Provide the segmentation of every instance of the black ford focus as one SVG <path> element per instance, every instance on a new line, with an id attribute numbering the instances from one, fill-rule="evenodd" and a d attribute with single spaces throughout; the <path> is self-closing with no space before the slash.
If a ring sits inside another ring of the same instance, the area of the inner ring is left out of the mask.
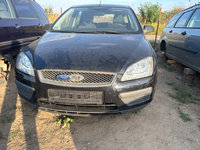
<path id="1" fill-rule="evenodd" d="M 153 30 L 151 26 L 145 26 L 143 31 L 139 22 L 134 12 L 130 7 L 114 5 L 85 5 L 83 6 L 76 6 L 69 9 L 54 23 L 49 31 L 41 38 L 24 48 L 18 56 L 16 64 L 16 83 L 20 96 L 44 110 L 67 115 L 77 115 L 81 116 L 117 114 L 135 111 L 144 107 L 152 101 L 154 93 L 156 78 L 156 62 L 154 50 L 146 40 L 144 36 L 144 32 L 148 32 Z"/>

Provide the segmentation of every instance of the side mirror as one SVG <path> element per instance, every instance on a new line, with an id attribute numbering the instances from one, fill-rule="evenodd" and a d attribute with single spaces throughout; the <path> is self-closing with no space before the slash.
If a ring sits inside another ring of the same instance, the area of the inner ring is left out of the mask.
<path id="1" fill-rule="evenodd" d="M 151 25 L 144 25 L 143 29 L 145 34 L 146 33 L 154 32 L 154 27 Z"/>

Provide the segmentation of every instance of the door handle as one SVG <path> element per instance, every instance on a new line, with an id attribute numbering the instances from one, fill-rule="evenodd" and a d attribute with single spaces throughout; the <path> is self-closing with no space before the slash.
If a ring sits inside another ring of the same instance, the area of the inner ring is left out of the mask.
<path id="1" fill-rule="evenodd" d="M 17 24 L 15 24 L 15 28 L 18 29 L 19 29 L 20 27 L 22 27 Z"/>
<path id="2" fill-rule="evenodd" d="M 185 31 L 180 34 L 185 35 L 187 34 L 186 31 Z"/>
<path id="3" fill-rule="evenodd" d="M 169 33 L 172 33 L 173 31 L 174 30 L 170 30 Z"/>

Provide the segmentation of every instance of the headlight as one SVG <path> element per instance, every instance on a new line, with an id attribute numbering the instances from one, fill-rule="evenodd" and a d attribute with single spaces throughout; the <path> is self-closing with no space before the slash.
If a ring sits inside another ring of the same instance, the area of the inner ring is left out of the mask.
<path id="1" fill-rule="evenodd" d="M 153 72 L 153 59 L 152 57 L 148 57 L 144 59 L 143 59 L 138 62 L 134 64 L 129 67 L 128 68 L 125 72 L 121 80 L 122 81 L 126 81 L 138 79 L 152 76 Z"/>
<path id="2" fill-rule="evenodd" d="M 16 65 L 16 69 L 22 72 L 32 76 L 35 76 L 34 72 L 30 59 L 22 52 L 21 52 L 18 57 L 17 60 Z"/>

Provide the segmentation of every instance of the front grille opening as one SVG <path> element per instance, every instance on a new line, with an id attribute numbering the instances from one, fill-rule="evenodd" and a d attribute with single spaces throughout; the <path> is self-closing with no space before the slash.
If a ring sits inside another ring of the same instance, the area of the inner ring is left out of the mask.
<path id="1" fill-rule="evenodd" d="M 85 84 L 92 85 L 90 84 L 97 85 L 102 84 L 107 85 L 111 84 L 114 79 L 116 75 L 115 73 L 109 73 L 93 72 L 75 71 L 64 71 L 46 70 L 41 70 L 39 74 L 42 76 L 40 77 L 43 82 L 44 79 L 44 81 L 60 83 L 78 84 Z M 79 75 L 83 77 L 83 79 L 79 81 L 75 81 L 71 80 L 67 81 L 59 80 L 57 78 L 58 75 L 65 75 L 74 76 Z"/>
<path id="2" fill-rule="evenodd" d="M 113 103 L 111 104 L 95 105 L 91 105 L 87 104 L 83 105 L 84 104 L 80 105 L 70 104 L 54 103 L 45 102 L 41 100 L 40 102 L 39 100 L 39 104 L 46 106 L 44 105 L 46 105 L 57 108 L 61 108 L 66 109 L 79 111 L 78 110 L 92 111 L 93 109 L 93 111 L 104 110 L 114 110 L 118 108 L 115 103 L 114 105 Z"/>

